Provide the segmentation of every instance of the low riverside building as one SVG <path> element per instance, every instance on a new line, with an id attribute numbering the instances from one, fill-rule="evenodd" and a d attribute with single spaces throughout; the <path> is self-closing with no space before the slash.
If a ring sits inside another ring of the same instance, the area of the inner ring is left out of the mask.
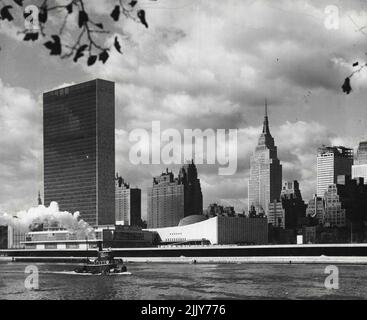
<path id="1" fill-rule="evenodd" d="M 21 242 L 26 249 L 30 249 L 45 250 L 45 249 L 52 250 L 79 249 L 83 250 L 92 249 L 96 249 L 98 246 L 98 242 L 101 242 L 101 239 L 95 238 L 90 239 L 86 239 L 82 237 L 78 237 L 76 234 L 71 232 L 67 230 L 60 229 L 58 230 L 32 231 L 26 234 L 25 241 Z"/>
<path id="2" fill-rule="evenodd" d="M 143 230 L 139 227 L 126 226 L 122 225 L 116 225 L 114 230 L 105 230 L 103 234 L 103 247 L 120 248 L 136 248 L 151 247 L 158 244 L 159 240 L 158 235 L 154 232 Z"/>
<path id="3" fill-rule="evenodd" d="M 268 223 L 266 218 L 229 217 L 227 216 L 218 216 L 208 219 L 202 215 L 192 215 L 181 220 L 178 226 L 172 227 L 149 229 L 147 230 L 157 232 L 162 243 L 181 244 L 201 243 L 214 245 L 223 244 L 268 244 Z"/>
<path id="4" fill-rule="evenodd" d="M 145 231 L 138 227 L 117 225 L 115 226 L 102 226 L 94 228 L 94 235 L 87 238 L 76 233 L 63 229 L 49 229 L 38 231 L 33 231 L 26 234 L 25 240 L 21 242 L 22 246 L 26 249 L 33 249 L 42 250 L 46 249 L 53 250 L 80 249 L 78 250 L 96 249 L 102 244 L 104 248 L 151 247 L 156 244 L 158 238 L 156 233 Z"/>

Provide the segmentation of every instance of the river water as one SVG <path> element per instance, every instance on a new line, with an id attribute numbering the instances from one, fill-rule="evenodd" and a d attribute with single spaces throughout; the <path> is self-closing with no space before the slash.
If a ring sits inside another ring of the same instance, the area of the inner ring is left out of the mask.
<path id="1" fill-rule="evenodd" d="M 367 265 L 339 265 L 339 289 L 326 289 L 324 283 L 328 274 L 324 273 L 326 265 L 314 264 L 189 264 L 131 263 L 127 265 L 130 274 L 108 276 L 92 275 L 81 275 L 73 274 L 73 266 L 69 264 L 33 264 L 39 269 L 39 290 L 27 290 L 24 285 L 27 275 L 24 270 L 28 264 L 15 262 L 0 262 L 0 299 L 125 299 L 272 299 L 367 299 Z"/>

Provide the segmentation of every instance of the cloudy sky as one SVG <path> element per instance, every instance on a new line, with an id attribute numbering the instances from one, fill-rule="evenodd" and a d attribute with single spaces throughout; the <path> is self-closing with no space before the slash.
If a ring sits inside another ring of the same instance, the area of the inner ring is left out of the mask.
<path id="1" fill-rule="evenodd" d="M 271 132 L 275 139 L 282 164 L 284 180 L 299 180 L 304 199 L 309 199 L 316 190 L 316 150 L 321 144 L 340 145 L 356 148 L 359 142 L 367 138 L 367 69 L 352 76 L 353 93 L 345 95 L 340 88 L 344 78 L 356 69 L 352 64 L 357 61 L 364 64 L 367 60 L 367 28 L 367 4 L 362 1 L 269 1 L 251 0 L 213 1 L 187 0 L 173 1 L 167 0 L 147 1 L 139 3 L 146 11 L 149 28 L 125 19 L 115 25 L 105 41 L 108 45 L 117 34 L 121 39 L 123 54 L 112 52 L 109 62 L 88 67 L 82 59 L 76 64 L 71 61 L 51 57 L 41 43 L 23 43 L 17 34 L 22 22 L 19 17 L 14 25 L 0 20 L 0 185 L 0 211 L 13 212 L 35 205 L 38 191 L 42 189 L 42 92 L 64 85 L 99 78 L 116 81 L 116 170 L 134 186 L 140 186 L 143 191 L 143 217 L 146 209 L 146 188 L 151 184 L 152 176 L 160 174 L 165 166 L 155 165 L 136 166 L 130 163 L 128 155 L 131 146 L 127 136 L 134 128 L 151 128 L 151 121 L 160 120 L 162 128 L 186 129 L 205 128 L 238 129 L 238 171 L 232 176 L 219 176 L 216 165 L 198 166 L 205 206 L 212 202 L 235 205 L 236 210 L 247 209 L 247 186 L 249 175 L 249 160 L 261 131 L 264 109 L 264 98 L 268 100 Z M 111 1 L 88 0 L 86 6 L 98 21 L 107 21 L 115 3 Z M 325 27 L 325 7 L 335 5 L 339 11 L 339 25 L 336 30 Z M 70 22 L 70 29 L 76 28 L 76 18 Z M 52 23 L 57 24 L 58 18 L 54 17 Z M 171 166 L 176 173 L 178 166 Z"/>

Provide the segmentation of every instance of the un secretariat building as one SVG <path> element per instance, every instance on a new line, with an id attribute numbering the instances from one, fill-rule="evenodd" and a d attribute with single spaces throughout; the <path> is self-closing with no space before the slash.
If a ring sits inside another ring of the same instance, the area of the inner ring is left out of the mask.
<path id="1" fill-rule="evenodd" d="M 113 82 L 98 79 L 43 93 L 43 128 L 44 150 L 44 191 L 45 205 L 49 205 L 51 201 L 55 201 L 59 204 L 60 210 L 72 212 L 79 211 L 82 218 L 92 226 L 99 225 L 114 224 L 115 187 L 114 183 L 115 161 L 115 137 L 114 133 L 115 125 L 115 95 Z"/>

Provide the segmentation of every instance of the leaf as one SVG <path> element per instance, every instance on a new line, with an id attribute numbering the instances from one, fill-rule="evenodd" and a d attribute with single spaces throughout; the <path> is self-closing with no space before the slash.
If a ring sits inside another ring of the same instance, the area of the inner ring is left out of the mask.
<path id="1" fill-rule="evenodd" d="M 84 45 L 80 46 L 77 50 L 75 55 L 73 59 L 74 62 L 77 62 L 79 58 L 80 58 L 85 55 L 83 54 L 85 53 L 83 53 L 86 48 L 87 50 L 88 45 Z"/>
<path id="2" fill-rule="evenodd" d="M 103 29 L 103 24 L 101 23 L 97 23 L 95 24 L 98 28 Z"/>
<path id="3" fill-rule="evenodd" d="M 119 20 L 120 12 L 120 6 L 118 5 L 116 5 L 111 13 L 111 15 L 110 16 L 114 19 L 112 20 L 117 21 Z"/>
<path id="4" fill-rule="evenodd" d="M 54 41 L 49 41 L 45 43 L 44 44 L 45 47 L 50 50 L 50 55 L 60 55 L 62 50 L 61 44 L 59 36 L 55 35 L 50 36 L 52 37 Z"/>
<path id="5" fill-rule="evenodd" d="M 88 67 L 89 66 L 93 65 L 96 61 L 97 60 L 97 56 L 96 55 L 93 55 L 89 56 L 87 63 Z"/>
<path id="6" fill-rule="evenodd" d="M 39 22 L 44 23 L 46 23 L 48 18 L 48 15 L 47 6 L 42 6 L 40 9 L 40 11 L 38 16 Z"/>
<path id="7" fill-rule="evenodd" d="M 14 0 L 15 3 L 21 7 L 23 6 L 23 0 Z"/>
<path id="8" fill-rule="evenodd" d="M 342 85 L 342 89 L 344 93 L 349 94 L 352 90 L 350 83 L 350 79 L 348 76 L 345 80 L 344 84 Z"/>
<path id="9" fill-rule="evenodd" d="M 137 4 L 137 0 L 133 0 L 128 4 L 132 7 L 133 7 Z"/>
<path id="10" fill-rule="evenodd" d="M 87 23 L 89 19 L 87 13 L 84 11 L 80 11 L 79 13 L 78 24 L 80 29 L 84 24 L 86 24 Z"/>
<path id="11" fill-rule="evenodd" d="M 38 40 L 38 36 L 39 36 L 38 32 L 28 32 L 30 33 L 26 33 L 24 38 L 22 39 L 25 41 L 30 41 L 28 40 L 34 41 Z"/>
<path id="12" fill-rule="evenodd" d="M 109 57 L 109 55 L 107 51 L 108 50 L 105 50 L 99 54 L 99 60 L 103 62 L 103 64 L 106 62 Z"/>
<path id="13" fill-rule="evenodd" d="M 10 12 L 9 13 L 9 9 L 13 8 L 12 6 L 8 5 L 7 5 L 3 7 L 0 12 L 1 19 L 11 21 L 14 19 Z"/>
<path id="14" fill-rule="evenodd" d="M 71 14 L 73 11 L 73 3 L 71 2 L 70 4 L 65 7 L 68 13 Z"/>
<path id="15" fill-rule="evenodd" d="M 114 46 L 119 53 L 123 53 L 121 51 L 121 46 L 118 40 L 117 35 L 114 40 Z"/>
<path id="16" fill-rule="evenodd" d="M 141 11 L 140 9 L 137 13 L 137 15 L 141 23 L 147 28 L 148 28 L 148 26 L 145 16 L 145 11 L 141 9 Z"/>

